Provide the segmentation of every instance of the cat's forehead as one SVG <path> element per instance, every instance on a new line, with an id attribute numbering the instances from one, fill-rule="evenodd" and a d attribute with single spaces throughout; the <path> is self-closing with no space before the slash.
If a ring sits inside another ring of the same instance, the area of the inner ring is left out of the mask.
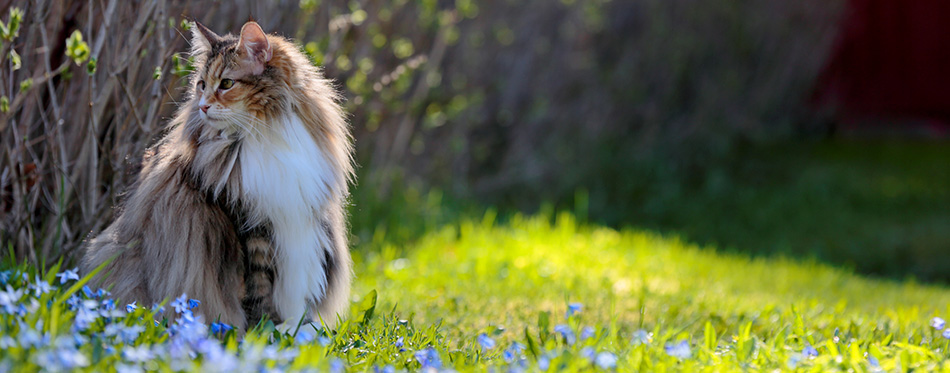
<path id="1" fill-rule="evenodd" d="M 233 40 L 224 40 L 218 43 L 213 44 L 211 49 L 204 54 L 201 58 L 195 59 L 199 74 L 205 76 L 211 75 L 212 76 L 220 75 L 232 69 L 238 68 L 238 52 L 237 48 L 238 40 L 234 37 Z"/>

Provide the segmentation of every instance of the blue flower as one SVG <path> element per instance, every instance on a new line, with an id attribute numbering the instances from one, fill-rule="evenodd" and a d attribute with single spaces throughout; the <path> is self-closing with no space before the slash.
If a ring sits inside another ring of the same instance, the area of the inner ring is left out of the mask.
<path id="1" fill-rule="evenodd" d="M 338 359 L 334 359 L 330 361 L 329 372 L 334 373 L 341 373 L 345 372 L 345 365 L 342 360 Z"/>
<path id="2" fill-rule="evenodd" d="M 675 344 L 671 343 L 667 343 L 664 347 L 665 352 L 669 355 L 681 359 L 686 359 L 691 357 L 691 351 L 689 343 L 685 340 L 683 340 Z"/>
<path id="3" fill-rule="evenodd" d="M 88 358 L 83 354 L 71 348 L 58 348 L 54 350 L 48 350 L 40 352 L 36 357 L 37 362 L 46 370 L 55 371 L 68 371 L 76 368 L 88 366 L 89 362 Z"/>
<path id="4" fill-rule="evenodd" d="M 140 325 L 133 325 L 119 329 L 119 336 L 122 341 L 127 344 L 131 344 L 135 342 L 141 332 L 142 332 L 146 329 Z"/>
<path id="5" fill-rule="evenodd" d="M 585 358 L 589 360 L 593 360 L 595 356 L 595 351 L 593 347 L 589 346 L 584 348 L 580 351 L 580 355 Z"/>
<path id="6" fill-rule="evenodd" d="M 947 339 L 950 339 L 950 329 L 947 329 L 942 332 L 942 336 Z"/>
<path id="7" fill-rule="evenodd" d="M 181 314 L 188 310 L 187 301 L 187 296 L 184 292 L 180 297 L 176 298 L 170 305 L 174 308 L 176 313 Z"/>
<path id="8" fill-rule="evenodd" d="M 20 317 L 25 317 L 28 312 L 27 308 L 22 304 L 19 304 L 16 309 L 15 314 Z"/>
<path id="9" fill-rule="evenodd" d="M 441 360 L 437 351 L 434 348 L 430 347 L 424 350 L 419 350 L 414 353 L 414 358 L 421 364 L 422 368 L 431 368 L 440 369 L 442 365 Z"/>
<path id="10" fill-rule="evenodd" d="M 328 346 L 332 342 L 331 339 L 325 336 L 321 336 L 317 338 L 317 342 L 322 346 Z"/>
<path id="11" fill-rule="evenodd" d="M 399 348 L 403 347 L 404 343 L 404 337 L 400 336 L 401 337 L 398 337 L 394 344 L 395 347 Z"/>
<path id="12" fill-rule="evenodd" d="M 583 328 L 580 337 L 581 340 L 585 340 L 594 336 L 595 334 L 595 329 L 592 327 L 588 326 Z"/>
<path id="13" fill-rule="evenodd" d="M 158 303 L 154 303 L 152 306 L 151 310 L 156 313 L 164 313 L 165 309 L 164 306 L 163 306 Z"/>
<path id="14" fill-rule="evenodd" d="M 96 296 L 100 298 L 109 296 L 112 294 L 104 289 L 100 288 L 96 291 Z"/>
<path id="15" fill-rule="evenodd" d="M 44 346 L 49 344 L 49 335 L 42 335 L 35 330 L 28 328 L 24 328 L 19 332 L 18 337 L 18 341 L 19 345 L 25 348 L 34 347 L 39 347 Z"/>
<path id="16" fill-rule="evenodd" d="M 72 327 L 75 331 L 83 331 L 89 328 L 90 325 L 98 319 L 99 315 L 93 308 L 92 310 L 83 305 L 78 308 Z"/>
<path id="17" fill-rule="evenodd" d="M 122 351 L 122 355 L 123 359 L 133 362 L 146 362 L 153 359 L 153 355 L 147 346 L 131 347 L 126 346 Z"/>
<path id="18" fill-rule="evenodd" d="M 132 313 L 135 309 L 137 309 L 136 301 L 133 302 L 133 303 L 126 305 L 126 310 L 128 313 Z"/>
<path id="19" fill-rule="evenodd" d="M 111 337 L 116 336 L 119 332 L 124 326 L 122 324 L 112 323 L 105 326 L 103 333 L 106 337 Z"/>
<path id="20" fill-rule="evenodd" d="M 22 289 L 18 290 L 15 290 L 9 285 L 6 286 L 6 291 L 0 291 L 0 307 L 2 307 L 5 313 L 11 314 L 15 312 L 16 306 L 20 305 L 20 299 L 22 296 L 24 291 Z"/>
<path id="21" fill-rule="evenodd" d="M 806 345 L 801 352 L 804 357 L 816 357 L 819 355 L 817 350 L 813 347 L 810 345 Z"/>
<path id="22" fill-rule="evenodd" d="M 617 363 L 617 358 L 614 354 L 610 352 L 605 351 L 597 354 L 594 360 L 597 366 L 603 369 L 611 369 L 615 367 Z"/>
<path id="23" fill-rule="evenodd" d="M 37 297 L 43 294 L 50 292 L 52 288 L 50 284 L 44 280 L 40 279 L 39 276 L 36 276 L 35 284 L 31 285 L 31 287 L 34 291 Z"/>
<path id="24" fill-rule="evenodd" d="M 869 355 L 868 358 L 868 362 L 871 367 L 876 368 L 880 368 L 879 360 L 872 355 Z"/>
<path id="25" fill-rule="evenodd" d="M 135 365 L 117 364 L 115 366 L 116 369 L 116 373 L 140 373 L 144 372 L 142 368 L 138 366 Z"/>
<path id="26" fill-rule="evenodd" d="M 70 270 L 66 270 L 56 275 L 60 280 L 60 284 L 65 284 L 69 280 L 79 280 L 78 268 L 74 268 Z"/>
<path id="27" fill-rule="evenodd" d="M 795 369 L 799 363 L 802 359 L 802 354 L 796 353 L 792 353 L 786 363 L 787 367 L 790 369 Z"/>
<path id="28" fill-rule="evenodd" d="M 633 333 L 632 341 L 634 345 L 645 344 L 650 344 L 652 337 L 652 333 L 649 333 L 641 329 Z"/>
<path id="29" fill-rule="evenodd" d="M 77 347 L 82 346 L 89 342 L 88 338 L 81 334 L 75 333 L 73 333 L 72 336 L 73 338 L 73 342 Z"/>
<path id="30" fill-rule="evenodd" d="M 200 304 L 201 303 L 199 300 L 193 299 L 189 299 L 188 301 L 188 305 L 190 309 L 192 309 L 197 308 Z"/>
<path id="31" fill-rule="evenodd" d="M 95 296 L 95 294 L 88 285 L 84 285 L 82 288 L 83 293 L 84 293 L 87 298 L 91 298 Z"/>
<path id="32" fill-rule="evenodd" d="M 395 368 L 390 365 L 386 365 L 385 367 L 381 368 L 378 366 L 374 366 L 373 369 L 374 373 L 395 373 Z"/>
<path id="33" fill-rule="evenodd" d="M 583 308 L 583 304 L 579 303 L 569 303 L 568 306 L 565 317 L 568 318 L 572 316 L 576 313 L 577 313 L 581 312 Z"/>
<path id="34" fill-rule="evenodd" d="M 226 333 L 234 328 L 231 325 L 224 323 L 215 322 L 210 325 L 212 332 L 216 334 L 219 333 Z"/>
<path id="35" fill-rule="evenodd" d="M 190 325 L 196 323 L 196 319 L 193 314 L 192 311 L 185 309 L 181 314 L 178 320 L 177 321 L 179 325 Z"/>
<path id="36" fill-rule="evenodd" d="M 5 271 L 0 272 L 0 284 L 5 284 L 8 282 L 11 275 L 11 271 L 9 270 Z"/>
<path id="37" fill-rule="evenodd" d="M 537 362 L 539 370 L 543 371 L 547 371 L 549 369 L 550 365 L 550 360 L 546 356 L 543 356 L 539 357 Z"/>
<path id="38" fill-rule="evenodd" d="M 518 357 L 515 353 L 515 352 L 510 349 L 506 349 L 503 353 L 503 358 L 507 363 L 511 363 L 515 361 Z"/>
<path id="39" fill-rule="evenodd" d="M 2 349 L 6 350 L 16 346 L 17 344 L 16 340 L 9 336 L 3 336 L 1 337 L 0 338 L 0 349 Z"/>
<path id="40" fill-rule="evenodd" d="M 296 334 L 295 339 L 296 343 L 301 344 L 306 344 L 311 342 L 314 340 L 314 336 L 311 334 L 305 331 L 301 330 Z"/>
<path id="41" fill-rule="evenodd" d="M 521 353 L 525 348 L 525 346 L 517 342 L 513 342 L 503 353 L 503 357 L 506 362 L 511 363 L 520 358 Z"/>
<path id="42" fill-rule="evenodd" d="M 82 301 L 80 297 L 75 294 L 74 294 L 69 298 L 68 298 L 66 302 L 69 307 L 70 310 L 77 310 L 80 305 Z"/>
<path id="43" fill-rule="evenodd" d="M 477 336 L 477 341 L 482 348 L 485 349 L 492 349 L 494 348 L 496 344 L 494 340 L 484 333 L 481 334 Z"/>
<path id="44" fill-rule="evenodd" d="M 102 302 L 102 306 L 103 310 L 108 311 L 114 310 L 115 308 L 115 302 L 113 299 L 109 298 L 110 299 L 104 299 Z"/>
<path id="45" fill-rule="evenodd" d="M 573 345 L 576 341 L 576 337 L 572 329 L 568 325 L 560 324 L 554 327 L 554 331 L 561 334 L 565 341 L 569 345 Z"/>
<path id="46" fill-rule="evenodd" d="M 945 320 L 939 317 L 934 317 L 931 321 L 930 325 L 934 328 L 938 330 L 943 330 L 945 326 Z"/>

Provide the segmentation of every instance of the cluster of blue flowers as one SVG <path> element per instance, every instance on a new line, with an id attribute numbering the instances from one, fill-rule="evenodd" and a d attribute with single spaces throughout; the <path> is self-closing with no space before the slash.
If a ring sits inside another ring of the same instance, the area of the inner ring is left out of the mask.
<path id="1" fill-rule="evenodd" d="M 135 303 L 117 307 L 109 292 L 103 289 L 93 290 L 85 285 L 62 302 L 66 310 L 66 322 L 70 321 L 68 334 L 54 325 L 44 324 L 44 318 L 35 316 L 41 307 L 53 308 L 60 300 L 56 299 L 58 287 L 80 279 L 76 269 L 69 269 L 56 275 L 58 285 L 52 285 L 37 275 L 30 281 L 28 274 L 13 270 L 0 272 L 0 334 L 0 350 L 8 352 L 18 349 L 25 353 L 0 355 L 7 356 L 0 361 L 0 372 L 28 362 L 49 371 L 64 371 L 90 366 L 93 355 L 98 361 L 111 360 L 118 372 L 143 372 L 145 364 L 164 363 L 173 370 L 232 371 L 280 370 L 288 366 L 298 353 L 293 349 L 282 349 L 274 345 L 251 344 L 239 343 L 237 352 L 228 351 L 219 339 L 233 329 L 230 325 L 215 322 L 208 326 L 194 312 L 200 305 L 200 301 L 182 295 L 169 304 L 175 313 L 165 318 L 163 306 L 153 305 L 149 310 Z M 141 319 L 155 318 L 150 337 L 143 337 L 147 328 Z M 14 361 L 11 356 L 23 356 L 29 361 Z"/>
<path id="2" fill-rule="evenodd" d="M 74 370 L 107 361 L 121 373 L 141 372 L 161 367 L 173 370 L 228 371 L 282 371 L 290 367 L 300 351 L 290 345 L 315 344 L 328 348 L 334 341 L 319 331 L 301 329 L 283 343 L 239 343 L 227 349 L 221 340 L 233 335 L 233 326 L 218 322 L 206 323 L 198 312 L 202 302 L 182 294 L 168 304 L 169 313 L 159 304 L 150 306 L 133 303 L 118 307 L 107 290 L 76 285 L 80 278 L 75 268 L 45 278 L 16 271 L 0 271 L 0 371 L 7 371 L 26 363 L 51 371 Z M 591 367 L 603 370 L 616 369 L 620 359 L 614 352 L 597 348 L 597 341 L 607 337 L 607 332 L 590 326 L 582 326 L 579 317 L 585 307 L 579 303 L 569 303 L 565 315 L 566 322 L 554 326 L 553 331 L 557 346 L 538 351 L 536 343 L 531 346 L 537 359 L 532 365 L 526 354 L 527 347 L 515 341 L 505 348 L 487 333 L 476 335 L 474 344 L 484 357 L 505 365 L 509 372 L 558 369 L 576 363 L 578 355 Z M 409 351 L 411 358 L 424 371 L 443 371 L 451 368 L 434 346 L 411 346 L 406 337 L 398 336 L 392 342 L 399 352 Z M 662 345 L 664 353 L 676 359 L 684 360 L 694 357 L 690 340 L 671 340 Z M 819 357 L 819 350 L 806 343 L 800 352 L 792 352 L 787 361 L 788 369 L 796 369 L 803 361 Z M 636 330 L 629 338 L 632 346 L 653 345 L 653 334 L 643 330 Z M 950 339 L 950 329 L 943 318 L 934 317 L 929 324 L 945 338 Z M 343 372 L 347 368 L 341 359 L 330 358 L 328 371 Z M 45 309 L 67 311 L 56 317 L 38 317 Z M 387 365 L 372 367 L 375 372 L 396 372 L 396 367 Z M 876 357 L 867 355 L 868 365 L 874 370 L 880 367 Z M 68 287 L 73 293 L 60 291 Z M 833 341 L 838 342 L 837 329 Z"/>

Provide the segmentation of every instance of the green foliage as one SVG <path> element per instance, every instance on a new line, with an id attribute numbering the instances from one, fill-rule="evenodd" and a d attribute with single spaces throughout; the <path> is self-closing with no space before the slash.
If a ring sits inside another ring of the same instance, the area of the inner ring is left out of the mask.
<path id="1" fill-rule="evenodd" d="M 21 58 L 14 48 L 10 50 L 9 58 L 11 62 L 13 71 L 19 70 L 22 66 Z"/>
<path id="2" fill-rule="evenodd" d="M 0 22 L 0 38 L 1 38 L 9 42 L 18 36 L 20 26 L 24 13 L 20 8 L 16 7 L 10 8 L 7 23 Z"/>
<path id="3" fill-rule="evenodd" d="M 77 332 L 77 314 L 66 304 L 73 294 L 79 294 L 85 278 L 45 293 L 35 283 L 56 283 L 59 264 L 44 273 L 24 265 L 5 275 L 6 297 L 19 289 L 29 292 L 26 306 L 34 311 L 18 316 L 0 311 L 0 339 L 0 367 L 34 370 L 48 358 L 45 337 L 82 372 L 135 364 L 133 347 L 150 349 L 155 357 L 144 364 L 150 369 L 198 371 L 227 365 L 233 355 L 245 370 L 259 366 L 327 370 L 340 364 L 358 372 L 386 366 L 413 371 L 423 368 L 422 361 L 463 372 L 523 367 L 532 370 L 702 371 L 775 370 L 802 371 L 931 371 L 947 369 L 947 341 L 927 321 L 946 312 L 949 289 L 906 282 L 870 280 L 820 264 L 779 259 L 758 259 L 718 253 L 674 238 L 640 230 L 618 230 L 580 225 L 570 214 L 530 217 L 514 216 L 507 225 L 496 225 L 494 212 L 477 219 L 432 230 L 404 251 L 389 244 L 374 252 L 357 251 L 355 293 L 348 317 L 334 332 L 306 325 L 290 335 L 276 332 L 272 323 L 263 323 L 247 333 L 240 344 L 234 331 L 209 333 L 221 341 L 221 351 L 180 359 L 168 354 L 170 341 L 186 331 L 167 332 L 176 327 L 151 308 L 140 306 L 109 321 L 104 318 Z M 132 340 L 110 334 L 141 326 Z M 63 354 L 65 346 L 78 342 L 78 355 Z M 205 344 L 196 344 L 203 351 L 216 351 Z"/>
<path id="4" fill-rule="evenodd" d="M 172 61 L 173 67 L 172 71 L 176 76 L 181 77 L 185 77 L 193 71 L 194 67 L 194 61 L 193 57 L 183 57 L 183 55 L 178 53 L 172 54 Z M 182 84 L 187 84 L 187 82 L 182 79 Z M 161 72 L 158 66 L 157 67 L 159 75 Z M 152 77 L 155 77 L 154 72 Z"/>
<path id="5" fill-rule="evenodd" d="M 83 39 L 82 34 L 79 30 L 75 30 L 66 41 L 66 55 L 74 61 L 76 65 L 80 65 L 88 59 L 90 54 L 90 50 L 88 44 Z"/>
<path id="6" fill-rule="evenodd" d="M 29 78 L 20 83 L 20 93 L 23 93 L 27 91 L 32 88 L 33 84 L 33 79 Z"/>
<path id="7" fill-rule="evenodd" d="M 713 244 L 723 249 L 759 255 L 783 255 L 814 258 L 827 262 L 850 266 L 861 272 L 897 278 L 912 276 L 931 281 L 947 281 L 950 263 L 943 250 L 950 245 L 950 210 L 936 207 L 950 205 L 950 170 L 940 162 L 950 157 L 950 147 L 940 142 L 860 141 L 831 141 L 818 143 L 775 143 L 764 146 L 752 146 L 736 151 L 724 161 L 691 177 L 683 170 L 636 167 L 617 156 L 618 167 L 602 171 L 606 177 L 588 182 L 591 219 L 613 225 L 626 224 L 682 234 L 692 240 Z M 563 192 L 560 206 L 572 207 L 573 194 Z"/>
<path id="8" fill-rule="evenodd" d="M 95 58 L 90 58 L 86 66 L 86 70 L 87 74 L 91 76 L 95 74 L 97 67 L 97 59 Z"/>
<path id="9" fill-rule="evenodd" d="M 848 272 L 815 263 L 718 254 L 713 251 L 649 232 L 580 227 L 569 214 L 557 215 L 552 226 L 550 217 L 513 217 L 506 226 L 495 226 L 493 213 L 478 221 L 470 221 L 431 233 L 403 254 L 394 247 L 361 257 L 357 290 L 378 289 L 380 297 L 376 308 L 396 307 L 402 314 L 410 314 L 414 323 L 442 323 L 448 345 L 466 345 L 485 329 L 503 329 L 496 339 L 501 347 L 516 342 L 526 346 L 536 345 L 540 356 L 550 357 L 552 367 L 591 369 L 591 361 L 581 357 L 584 347 L 616 353 L 620 370 L 663 370 L 692 371 L 705 368 L 721 370 L 751 369 L 756 370 L 787 369 L 792 365 L 802 370 L 874 369 L 868 357 L 873 357 L 885 371 L 898 366 L 927 370 L 942 367 L 947 341 L 926 326 L 930 318 L 948 311 L 944 300 L 950 293 L 944 288 L 861 278 Z M 665 351 L 666 344 L 687 340 L 693 355 L 685 360 L 672 357 Z M 567 324 L 578 334 L 578 343 L 567 347 L 553 324 Z M 579 316 L 564 320 L 565 301 L 585 304 Z M 595 328 L 594 337 L 582 341 L 579 336 L 584 325 Z M 812 358 L 801 356 L 805 346 L 815 346 L 819 356 Z M 648 332 L 648 344 L 633 340 L 639 329 Z M 501 363 L 498 355 L 494 355 L 493 364 Z M 536 358 L 525 352 L 533 365 Z"/>

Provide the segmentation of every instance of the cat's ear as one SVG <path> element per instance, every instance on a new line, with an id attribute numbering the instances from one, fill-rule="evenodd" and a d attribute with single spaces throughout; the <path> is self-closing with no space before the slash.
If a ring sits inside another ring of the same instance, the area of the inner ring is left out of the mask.
<path id="1" fill-rule="evenodd" d="M 244 51 L 248 61 L 251 65 L 254 75 L 262 74 L 265 64 L 272 59 L 272 48 L 262 28 L 255 22 L 251 21 L 244 24 L 241 30 L 239 48 Z"/>
<path id="2" fill-rule="evenodd" d="M 192 30 L 192 53 L 197 54 L 211 50 L 212 46 L 220 41 L 220 37 L 212 31 L 203 25 L 195 21 Z"/>

